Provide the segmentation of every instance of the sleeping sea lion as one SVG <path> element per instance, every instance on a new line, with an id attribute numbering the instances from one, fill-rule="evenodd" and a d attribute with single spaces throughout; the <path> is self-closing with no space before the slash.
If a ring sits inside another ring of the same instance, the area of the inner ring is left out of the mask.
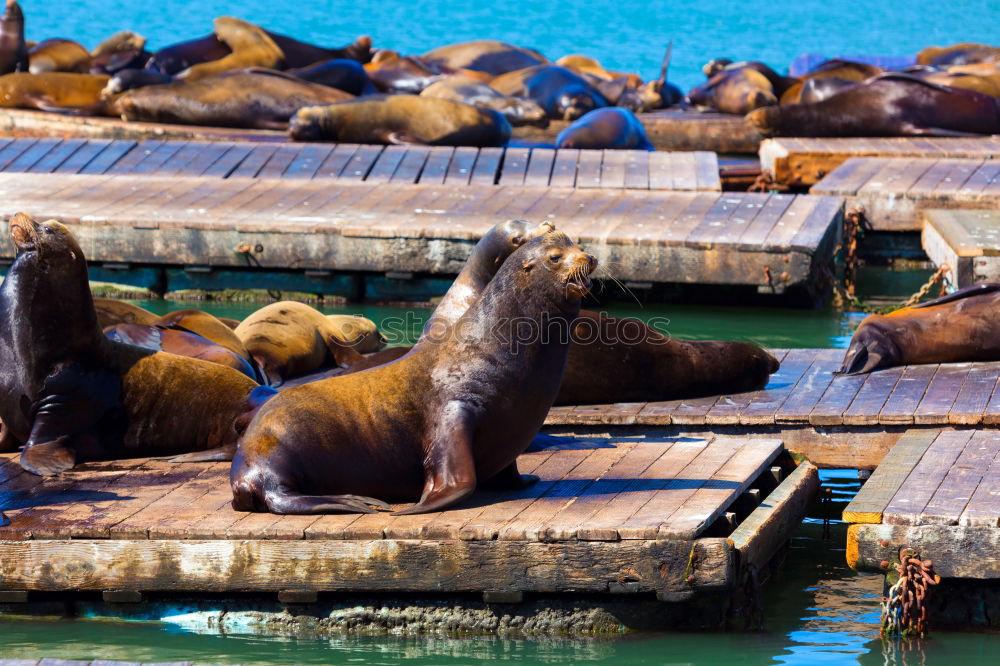
<path id="1" fill-rule="evenodd" d="M 156 85 L 163 85 L 173 82 L 173 77 L 153 70 L 145 69 L 127 68 L 116 72 L 112 75 L 101 93 L 101 99 L 110 102 L 118 95 L 126 91 Z"/>
<path id="2" fill-rule="evenodd" d="M 807 79 L 788 90 L 780 99 L 780 104 L 784 105 L 793 104 L 809 104 L 821 101 L 830 97 L 855 84 L 856 82 L 834 77 Z"/>
<path id="3" fill-rule="evenodd" d="M 417 95 L 430 85 L 445 76 L 441 71 L 430 67 L 418 59 L 410 56 L 403 56 L 393 51 L 381 50 L 370 61 L 364 65 L 364 69 L 376 88 L 381 92 L 390 93 L 401 93 Z"/>
<path id="4" fill-rule="evenodd" d="M 987 62 L 1000 62 L 1000 47 L 977 43 L 960 43 L 946 47 L 929 47 L 922 50 L 917 54 L 916 59 L 917 64 L 941 66 L 960 65 Z"/>
<path id="5" fill-rule="evenodd" d="M 261 68 L 225 72 L 192 82 L 188 81 L 143 87 L 128 91 L 108 102 L 110 112 L 127 120 L 132 120 L 257 129 L 285 129 L 290 116 L 304 107 L 317 104 L 329 104 L 351 99 L 349 94 L 334 88 L 306 82 L 285 73 Z"/>
<path id="6" fill-rule="evenodd" d="M 503 114 L 513 127 L 529 125 L 548 127 L 548 119 L 545 111 L 535 102 L 529 99 L 509 96 L 500 93 L 487 84 L 459 75 L 442 78 L 423 89 L 420 95 L 461 102 L 470 105 L 494 110 Z"/>
<path id="7" fill-rule="evenodd" d="M 16 72 L 27 72 L 29 67 L 28 51 L 24 38 L 24 19 L 23 14 L 16 0 L 6 0 L 5 10 L 0 19 L 0 75 Z"/>
<path id="8" fill-rule="evenodd" d="M 18 254 L 0 288 L 0 418 L 16 439 L 26 443 L 19 462 L 27 471 L 47 476 L 73 467 L 78 461 L 133 456 L 173 455 L 188 452 L 232 448 L 238 436 L 237 421 L 247 420 L 262 401 L 274 393 L 231 369 L 212 363 L 111 342 L 101 332 L 89 288 L 86 260 L 73 235 L 57 221 L 38 223 L 20 212 L 11 219 L 10 230 Z"/>
<path id="9" fill-rule="evenodd" d="M 47 39 L 37 44 L 29 50 L 29 71 L 34 74 L 49 72 L 62 72 L 85 73 L 90 72 L 91 55 L 82 45 L 74 41 L 66 39 Z"/>
<path id="10" fill-rule="evenodd" d="M 158 316 L 129 302 L 110 298 L 94 297 L 92 298 L 98 322 L 101 329 L 121 323 L 128 324 L 152 325 L 158 320 Z"/>
<path id="11" fill-rule="evenodd" d="M 135 69 L 142 70 L 145 66 L 152 54 L 145 50 L 146 38 L 136 33 L 127 30 L 116 33 L 102 42 L 91 52 L 90 73 L 95 74 L 114 74 L 127 69 Z"/>
<path id="12" fill-rule="evenodd" d="M 516 472 L 516 460 L 537 434 L 557 392 L 569 344 L 558 336 L 518 339 L 517 333 L 527 321 L 539 326 L 568 326 L 588 289 L 596 260 L 559 232 L 551 232 L 524 244 L 510 256 L 473 306 L 454 324 L 464 332 L 441 342 L 424 341 L 396 362 L 361 372 L 289 389 L 264 405 L 241 440 L 230 472 L 236 511 L 268 511 L 281 514 L 374 511 L 373 507 L 387 507 L 384 501 L 420 501 L 397 514 L 425 513 L 449 507 L 472 493 L 478 484 L 502 474 L 515 486 L 524 483 Z"/>
<path id="13" fill-rule="evenodd" d="M 0 107 L 63 111 L 70 110 L 97 114 L 103 109 L 101 93 L 109 81 L 109 76 L 59 72 L 50 72 L 38 74 L 23 72 L 18 72 L 0 76 Z"/>
<path id="14" fill-rule="evenodd" d="M 213 315 L 202 311 L 191 309 L 185 309 L 172 312 L 155 320 L 151 325 L 166 328 L 178 328 L 192 332 L 228 349 L 251 363 L 252 357 L 232 327 Z"/>
<path id="15" fill-rule="evenodd" d="M 271 384 L 280 384 L 287 379 L 307 374 L 329 364 L 341 365 L 356 357 L 348 352 L 362 353 L 376 351 L 384 345 L 384 340 L 373 322 L 365 318 L 346 315 L 324 315 L 307 304 L 291 301 L 282 301 L 265 306 L 243 320 L 234 331 L 265 376 L 266 381 Z"/>
<path id="16" fill-rule="evenodd" d="M 232 52 L 214 33 L 207 36 L 170 45 L 153 53 L 146 64 L 146 68 L 163 74 L 173 76 L 195 65 L 224 58 Z"/>
<path id="17" fill-rule="evenodd" d="M 376 93 L 372 82 L 362 64 L 355 60 L 342 58 L 322 61 L 307 67 L 288 69 L 285 72 L 305 81 L 339 89 L 352 95 L 357 96 Z"/>
<path id="18" fill-rule="evenodd" d="M 145 37 L 129 30 L 124 30 L 116 33 L 103 41 L 91 51 L 90 55 L 95 58 L 111 54 L 120 53 L 126 53 L 144 50 L 147 41 Z"/>
<path id="19" fill-rule="evenodd" d="M 591 110 L 608 106 L 609 102 L 596 86 L 569 69 L 555 65 L 544 64 L 530 67 L 499 76 L 490 82 L 490 86 L 506 95 L 529 98 L 538 103 L 550 117 L 555 119 L 574 120 Z"/>
<path id="20" fill-rule="evenodd" d="M 1000 100 L 984 94 L 935 84 L 912 75 L 895 73 L 882 75 L 848 87 L 821 102 L 770 107 L 754 110 L 745 119 L 764 136 L 846 137 L 937 136 L 965 136 L 1000 133 Z"/>
<path id="21" fill-rule="evenodd" d="M 726 113 L 745 114 L 752 110 L 778 104 L 778 98 L 770 81 L 765 76 L 755 69 L 747 67 L 733 68 L 726 67 L 714 74 L 709 80 L 690 91 L 686 98 L 689 104 Z"/>
<path id="22" fill-rule="evenodd" d="M 477 40 L 448 45 L 426 52 L 421 56 L 421 60 L 431 65 L 443 65 L 457 69 L 467 69 L 485 72 L 495 76 L 534 66 L 549 63 L 547 59 L 538 52 L 495 40 Z"/>
<path id="23" fill-rule="evenodd" d="M 780 104 L 810 103 L 824 99 L 850 84 L 860 82 L 884 72 L 882 68 L 871 65 L 840 59 L 832 59 L 823 62 L 816 66 L 797 83 L 785 91 L 780 97 Z"/>
<path id="24" fill-rule="evenodd" d="M 171 353 L 190 358 L 199 359 L 231 368 L 257 382 L 261 379 L 255 365 L 243 357 L 227 348 L 191 331 L 163 326 L 134 324 L 117 324 L 104 329 L 105 336 L 112 341 L 135 346 L 154 351 Z"/>
<path id="25" fill-rule="evenodd" d="M 223 72 L 253 67 L 280 69 L 284 64 L 284 53 L 265 31 L 258 27 L 245 21 L 232 17 L 218 17 L 213 22 L 215 34 L 231 51 L 228 55 L 215 60 L 195 64 L 176 74 L 177 79 L 192 82 Z"/>
<path id="26" fill-rule="evenodd" d="M 643 125 L 631 111 L 622 108 L 612 107 L 591 111 L 572 123 L 558 134 L 556 141 L 556 149 L 628 149 L 654 151 L 654 147 L 647 137 Z"/>
<path id="27" fill-rule="evenodd" d="M 978 284 L 961 289 L 952 294 L 914 306 L 900 309 L 885 315 L 870 314 L 860 323 L 853 336 L 840 371 L 845 374 L 861 374 L 882 368 L 915 364 L 1000 360 L 1000 282 Z"/>
<path id="28" fill-rule="evenodd" d="M 330 141 L 364 143 L 415 143 L 433 145 L 487 147 L 505 145 L 511 136 L 511 124 L 498 112 L 448 100 L 414 95 L 379 95 L 364 97 L 327 106 L 314 106 L 300 109 L 289 121 L 289 135 L 296 141 Z"/>
<path id="29" fill-rule="evenodd" d="M 284 55 L 284 66 L 290 68 L 300 68 L 309 67 L 318 63 L 335 59 L 350 59 L 362 64 L 366 63 L 372 58 L 372 39 L 367 36 L 360 36 L 352 43 L 344 47 L 331 49 L 304 42 L 282 34 L 264 30 L 266 34 L 278 47 Z"/>

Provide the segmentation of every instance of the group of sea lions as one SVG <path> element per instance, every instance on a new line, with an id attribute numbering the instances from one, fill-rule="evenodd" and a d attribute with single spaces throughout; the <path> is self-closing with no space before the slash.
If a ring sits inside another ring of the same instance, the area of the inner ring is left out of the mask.
<path id="1" fill-rule="evenodd" d="M 916 65 L 899 71 L 887 71 L 872 65 L 839 59 L 824 61 L 800 78 L 783 76 L 761 62 L 732 62 L 719 58 L 705 65 L 706 82 L 692 90 L 686 98 L 690 104 L 729 113 L 746 114 L 746 121 L 765 136 L 849 137 L 854 136 L 967 136 L 1000 133 L 1000 49 L 982 44 L 960 44 L 945 48 L 930 47 L 917 54 Z"/>
<path id="2" fill-rule="evenodd" d="M 0 451 L 24 446 L 19 461 L 26 471 L 54 475 L 86 460 L 167 455 L 179 462 L 231 460 L 235 508 L 280 513 L 375 510 L 388 501 L 420 501 L 405 513 L 436 510 L 454 504 L 482 482 L 504 487 L 523 483 L 514 461 L 536 435 L 549 408 L 557 402 L 665 399 L 762 388 L 779 365 L 768 352 L 745 342 L 676 342 L 639 322 L 579 310 L 597 261 L 551 225 L 512 220 L 495 226 L 484 236 L 412 348 L 387 348 L 373 323 L 361 318 L 331 318 L 295 301 L 270 304 L 241 322 L 222 320 L 200 311 L 184 310 L 159 317 L 128 303 L 91 297 L 84 254 L 69 229 L 54 220 L 39 222 L 19 213 L 9 223 L 17 255 L 0 288 Z M 533 324 L 534 335 L 525 335 L 525 323 Z"/>
<path id="3" fill-rule="evenodd" d="M 132 32 L 117 33 L 90 52 L 72 39 L 52 39 L 30 44 L 24 39 L 24 16 L 16 0 L 8 0 L 0 22 L 0 105 L 83 115 L 105 115 L 126 120 L 259 129 L 288 129 L 293 139 L 375 143 L 416 143 L 432 145 L 503 146 L 510 138 L 512 125 L 547 125 L 550 118 L 575 120 L 596 109 L 616 108 L 619 113 L 598 115 L 581 128 L 577 147 L 600 140 L 602 148 L 647 148 L 642 126 L 631 112 L 661 108 L 680 100 L 680 91 L 666 81 L 666 58 L 658 81 L 643 82 L 637 75 L 608 71 L 595 59 L 574 55 L 553 62 L 536 51 L 497 41 L 483 40 L 450 45 L 419 55 L 403 55 L 387 49 L 373 50 L 370 37 L 361 37 L 343 48 L 325 48 L 276 33 L 231 16 L 215 18 L 212 34 L 148 52 L 145 39 Z"/>

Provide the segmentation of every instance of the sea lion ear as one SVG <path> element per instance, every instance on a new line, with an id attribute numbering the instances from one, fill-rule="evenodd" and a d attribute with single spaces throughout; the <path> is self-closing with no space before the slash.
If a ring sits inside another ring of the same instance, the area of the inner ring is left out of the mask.
<path id="1" fill-rule="evenodd" d="M 535 264 L 535 260 L 527 260 L 523 262 L 522 267 L 523 272 L 530 272 L 534 268 Z"/>

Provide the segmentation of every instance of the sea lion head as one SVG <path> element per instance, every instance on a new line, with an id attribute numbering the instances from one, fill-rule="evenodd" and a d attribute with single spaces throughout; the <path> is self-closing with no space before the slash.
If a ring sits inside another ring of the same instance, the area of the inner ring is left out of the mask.
<path id="1" fill-rule="evenodd" d="M 726 58 L 715 58 L 702 66 L 702 70 L 706 77 L 710 78 L 730 65 L 733 64 L 733 60 Z"/>
<path id="2" fill-rule="evenodd" d="M 329 132 L 324 132 L 324 125 L 329 126 L 333 113 L 329 106 L 308 106 L 300 109 L 290 118 L 288 131 L 291 139 L 295 141 L 317 141 L 326 136 L 332 140 L 336 140 L 335 136 L 330 136 Z"/>
<path id="3" fill-rule="evenodd" d="M 40 223 L 24 213 L 16 213 L 9 222 L 11 236 L 17 250 L 18 259 L 32 257 L 35 261 L 48 267 L 58 268 L 65 265 L 77 268 L 81 266 L 85 269 L 86 265 L 83 253 L 76 240 L 67 228 L 56 220 L 50 220 Z"/>
<path id="4" fill-rule="evenodd" d="M 589 277 L 597 266 L 597 259 L 584 251 L 564 233 L 553 230 L 527 242 L 512 255 L 513 264 L 519 276 L 518 282 L 522 287 L 548 294 L 556 302 L 577 305 L 590 290 L 591 284 Z"/>
<path id="5" fill-rule="evenodd" d="M 774 136 L 776 132 L 775 125 L 777 119 L 781 112 L 781 107 L 777 106 L 765 106 L 754 110 L 750 112 L 745 116 L 744 121 L 756 130 L 761 135 L 767 137 Z"/>
<path id="6" fill-rule="evenodd" d="M 6 0 L 5 5 L 5 11 L 3 15 L 0 19 L 4 22 L 19 22 L 23 23 L 24 19 L 22 10 L 16 0 Z"/>
<path id="7" fill-rule="evenodd" d="M 884 329 L 877 323 L 878 319 L 874 317 L 861 322 L 852 339 L 842 365 L 836 374 L 864 374 L 880 368 L 898 365 L 901 357 L 898 347 Z"/>
<path id="8" fill-rule="evenodd" d="M 560 94 L 556 102 L 556 112 L 565 120 L 576 120 L 588 112 L 605 105 L 599 102 L 590 91 L 583 88 L 576 88 L 571 86 Z"/>

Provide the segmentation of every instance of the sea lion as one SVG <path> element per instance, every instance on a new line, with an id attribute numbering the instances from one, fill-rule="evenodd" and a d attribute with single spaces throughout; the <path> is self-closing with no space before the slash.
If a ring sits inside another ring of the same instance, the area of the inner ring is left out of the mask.
<path id="1" fill-rule="evenodd" d="M 61 72 L 88 73 L 90 69 L 91 55 L 82 45 L 74 41 L 66 39 L 47 39 L 32 47 L 29 51 L 29 71 L 34 74 L 49 72 Z"/>
<path id="2" fill-rule="evenodd" d="M 364 69 L 376 88 L 381 92 L 390 93 L 401 93 L 418 95 L 424 89 L 445 76 L 440 70 L 432 68 L 416 58 L 409 56 L 402 56 L 396 52 L 383 50 L 377 53 L 370 62 L 364 65 Z"/>
<path id="3" fill-rule="evenodd" d="M 116 72 L 111 76 L 105 87 L 101 92 L 101 99 L 107 101 L 113 101 L 116 96 L 126 91 L 149 86 L 173 83 L 173 77 L 153 70 L 132 68 L 127 68 Z"/>
<path id="4" fill-rule="evenodd" d="M 95 74 L 113 74 L 128 69 L 143 69 L 151 55 L 145 48 L 146 38 L 136 33 L 127 30 L 118 32 L 102 42 L 91 52 L 90 73 Z"/>
<path id="5" fill-rule="evenodd" d="M 938 85 L 912 75 L 895 73 L 882 75 L 848 87 L 826 99 L 816 103 L 768 107 L 755 110 L 746 116 L 746 121 L 765 136 L 849 137 L 854 136 L 965 136 L 1000 133 L 1000 100 L 981 93 Z"/>
<path id="6" fill-rule="evenodd" d="M 467 69 L 485 72 L 493 76 L 499 76 L 506 73 L 548 63 L 547 59 L 538 52 L 495 40 L 477 40 L 448 45 L 426 52 L 421 56 L 421 60 L 432 65 L 442 65 L 457 69 Z"/>
<path id="7" fill-rule="evenodd" d="M 542 107 L 550 117 L 555 119 L 574 120 L 591 110 L 609 105 L 608 101 L 598 88 L 571 70 L 555 65 L 544 64 L 515 71 L 498 77 L 490 82 L 490 86 L 502 93 L 507 95 L 532 99 Z"/>
<path id="8" fill-rule="evenodd" d="M 786 91 L 779 101 L 780 105 L 797 104 L 809 104 L 821 101 L 830 97 L 855 84 L 856 82 L 834 77 L 824 78 L 807 79 Z"/>
<path id="9" fill-rule="evenodd" d="M 224 58 L 232 52 L 214 33 L 207 36 L 170 45 L 153 53 L 146 64 L 146 68 L 171 76 L 175 75 L 195 65 Z"/>
<path id="10" fill-rule="evenodd" d="M 262 401 L 274 393 L 232 369 L 202 361 L 111 342 L 101 332 L 89 287 L 85 256 L 69 230 L 55 220 L 39 223 L 20 213 L 12 217 L 9 228 L 18 253 L 0 289 L 0 419 L 25 446 L 19 462 L 27 470 L 40 475 L 51 475 L 74 466 L 77 461 L 132 456 L 167 455 L 232 447 L 236 440 L 238 419 L 247 420 Z"/>
<path id="11" fill-rule="evenodd" d="M 279 69 L 284 66 L 284 53 L 269 35 L 259 27 L 237 18 L 224 16 L 216 18 L 213 23 L 215 34 L 231 51 L 228 55 L 215 60 L 195 64 L 176 74 L 177 79 L 192 82 L 227 71 L 256 67 Z"/>
<path id="12" fill-rule="evenodd" d="M 922 79 L 940 85 L 974 91 L 994 97 L 1000 97 L 1000 71 L 991 75 L 951 72 L 928 72 L 917 75 Z"/>
<path id="13" fill-rule="evenodd" d="M 853 83 L 861 82 L 884 72 L 881 67 L 840 59 L 832 59 L 820 63 L 780 96 L 780 104 L 810 103 L 824 99 Z"/>
<path id="14" fill-rule="evenodd" d="M 997 314 L 1000 303 L 1000 282 L 974 284 L 946 296 L 884 315 L 870 314 L 860 323 L 853 336 L 839 372 L 845 374 L 861 374 L 882 368 L 915 364 L 1000 360 L 1000 318 Z"/>
<path id="15" fill-rule="evenodd" d="M 104 329 L 105 336 L 112 341 L 135 346 L 154 351 L 160 351 L 191 358 L 199 359 L 231 368 L 257 382 L 261 379 L 255 365 L 235 352 L 203 336 L 187 330 L 154 325 L 128 324 L 117 324 Z"/>
<path id="16" fill-rule="evenodd" d="M 39 74 L 17 72 L 0 76 L 0 107 L 63 111 L 71 110 L 89 113 L 99 113 L 102 108 L 101 93 L 109 81 L 109 76 L 59 72 L 50 72 Z"/>
<path id="17" fill-rule="evenodd" d="M 251 363 L 252 357 L 232 327 L 213 315 L 202 311 L 191 309 L 185 309 L 172 312 L 155 320 L 151 325 L 166 328 L 180 329 L 192 332 L 226 348 Z"/>
<path id="18" fill-rule="evenodd" d="M 122 53 L 127 53 L 144 50 L 147 41 L 145 37 L 129 30 L 124 30 L 116 33 L 103 41 L 91 51 L 90 55 L 95 58 L 111 54 Z"/>
<path id="19" fill-rule="evenodd" d="M 92 299 L 96 312 L 98 323 L 101 329 L 120 323 L 150 325 L 154 324 L 158 319 L 157 315 L 129 302 L 111 298 L 93 297 Z"/>
<path id="20" fill-rule="evenodd" d="M 323 61 L 307 67 L 284 70 L 289 74 L 305 81 L 339 89 L 352 95 L 357 96 L 375 93 L 375 88 L 363 65 L 356 60 L 340 58 Z"/>
<path id="21" fill-rule="evenodd" d="M 16 72 L 27 72 L 29 67 L 28 51 L 24 38 L 24 19 L 23 14 L 16 0 L 6 0 L 5 10 L 0 19 L 0 75 Z"/>
<path id="22" fill-rule="evenodd" d="M 292 301 L 282 301 L 265 306 L 243 320 L 234 331 L 263 373 L 266 381 L 271 384 L 281 384 L 284 380 L 310 373 L 333 361 L 335 365 L 343 365 L 356 358 L 350 351 L 361 353 L 376 351 L 385 343 L 373 322 L 365 318 L 346 315 L 326 316 L 306 304 Z"/>
<path id="23" fill-rule="evenodd" d="M 289 120 L 289 135 L 296 141 L 331 141 L 365 143 L 414 143 L 434 145 L 488 147 L 505 145 L 511 136 L 511 124 L 498 112 L 448 100 L 412 95 L 376 95 L 325 106 L 304 107 Z"/>
<path id="24" fill-rule="evenodd" d="M 306 82 L 282 72 L 259 68 L 226 72 L 192 82 L 186 81 L 134 89 L 112 99 L 108 104 L 110 112 L 127 120 L 132 120 L 257 129 L 285 129 L 290 116 L 300 109 L 317 104 L 329 104 L 351 99 L 349 94 L 336 89 Z"/>
<path id="25" fill-rule="evenodd" d="M 548 127 L 548 118 L 545 111 L 533 100 L 505 95 L 500 93 L 487 84 L 459 75 L 443 78 L 431 84 L 420 93 L 422 96 L 453 100 L 474 106 L 491 109 L 501 113 L 514 127 L 530 125 L 544 127 Z"/>
<path id="26" fill-rule="evenodd" d="M 352 43 L 344 47 L 331 49 L 304 42 L 282 34 L 264 30 L 265 34 L 277 45 L 284 55 L 284 66 L 291 68 L 300 68 L 309 67 L 318 63 L 335 59 L 350 59 L 362 64 L 366 63 L 372 58 L 372 39 L 367 36 L 360 36 Z"/>
<path id="27" fill-rule="evenodd" d="M 642 79 L 637 75 L 629 73 L 612 72 L 608 70 L 595 58 L 579 54 L 571 54 L 557 59 L 554 64 L 570 69 L 579 73 L 586 73 L 607 81 L 613 81 L 619 79 L 626 79 L 628 87 L 637 88 L 643 84 Z"/>
<path id="28" fill-rule="evenodd" d="M 569 341 L 559 336 L 517 337 L 526 324 L 567 327 L 578 311 L 597 260 L 555 230 L 524 244 L 510 256 L 473 306 L 454 325 L 464 332 L 439 343 L 426 340 L 396 362 L 358 373 L 317 382 L 286 391 L 263 406 L 241 440 L 230 472 L 236 510 L 296 514 L 338 512 L 370 512 L 386 505 L 384 501 L 420 501 L 396 514 L 424 513 L 449 507 L 472 493 L 477 484 L 502 474 L 515 485 L 522 482 L 516 471 L 516 460 L 537 434 L 557 392 Z"/>
<path id="29" fill-rule="evenodd" d="M 613 107 L 591 111 L 572 123 L 557 135 L 556 149 L 628 149 L 654 151 L 654 147 L 647 137 L 643 125 L 630 110 Z"/>
<path id="30" fill-rule="evenodd" d="M 686 99 L 689 104 L 726 113 L 745 114 L 752 110 L 777 104 L 778 100 L 772 84 L 765 76 L 755 69 L 748 67 L 731 68 L 731 66 L 719 71 L 704 83 L 696 87 L 689 92 Z"/>
<path id="31" fill-rule="evenodd" d="M 941 66 L 960 65 L 987 62 L 1000 62 L 1000 48 L 986 44 L 976 43 L 960 43 L 946 47 L 929 47 L 922 50 L 917 54 L 916 59 L 917 64 Z"/>

